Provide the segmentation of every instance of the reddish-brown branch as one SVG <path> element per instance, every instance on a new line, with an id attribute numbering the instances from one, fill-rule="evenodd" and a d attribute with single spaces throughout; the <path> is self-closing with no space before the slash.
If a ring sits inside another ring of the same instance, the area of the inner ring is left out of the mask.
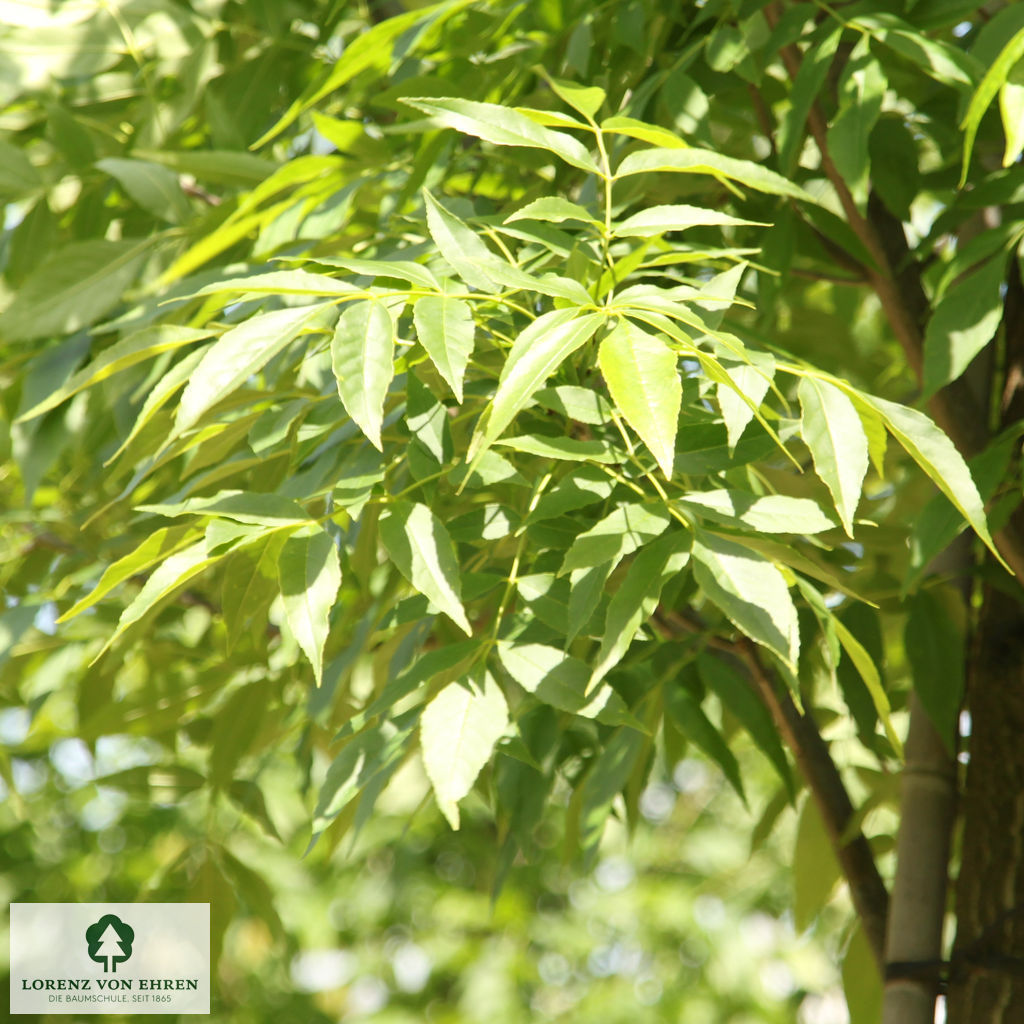
<path id="1" fill-rule="evenodd" d="M 782 738 L 792 752 L 820 813 L 850 891 L 853 902 L 880 970 L 884 964 L 885 931 L 888 909 L 888 895 L 866 838 L 859 829 L 850 837 L 851 825 L 855 812 L 844 783 L 812 715 L 798 709 L 788 692 L 775 681 L 761 658 L 756 645 L 743 636 L 730 639 L 710 634 L 704 625 L 688 615 L 662 609 L 657 620 L 666 631 L 684 631 L 704 635 L 710 647 L 729 653 L 745 664 L 753 688 L 770 712 Z"/>

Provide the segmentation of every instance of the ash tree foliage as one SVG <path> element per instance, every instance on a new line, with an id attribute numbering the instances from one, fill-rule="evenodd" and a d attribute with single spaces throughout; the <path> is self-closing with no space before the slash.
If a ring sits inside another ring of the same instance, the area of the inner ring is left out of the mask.
<path id="1" fill-rule="evenodd" d="M 877 1015 L 899 777 L 913 692 L 953 762 L 967 653 L 985 586 L 1015 598 L 1016 406 L 1021 287 L 1024 7 L 945 0 L 839 4 L 721 0 L 693 3 L 459 0 L 367 5 L 73 0 L 59 5 L 0 4 L 0 191 L 6 208 L 0 341 L 3 429 L 2 700 L 31 714 L 29 734 L 0 763 L 13 790 L 12 757 L 41 757 L 56 738 L 139 737 L 158 745 L 157 764 L 100 780 L 130 793 L 226 806 L 278 841 L 260 777 L 288 758 L 301 773 L 299 847 L 324 853 L 365 828 L 399 772 L 419 764 L 451 829 L 481 815 L 494 824 L 492 885 L 536 855 L 542 823 L 559 818 L 569 853 L 593 864 L 609 817 L 636 826 L 645 785 L 693 750 L 712 761 L 748 808 L 758 843 L 796 807 L 795 921 L 809 926 L 844 877 L 855 911 L 844 928 L 851 1013 L 865 1022 Z M 211 860 L 163 868 L 230 880 L 273 921 L 269 884 L 221 847 Z M 752 782 L 748 743 L 758 750 L 777 795 Z M 968 569 L 943 563 L 960 535 Z"/>

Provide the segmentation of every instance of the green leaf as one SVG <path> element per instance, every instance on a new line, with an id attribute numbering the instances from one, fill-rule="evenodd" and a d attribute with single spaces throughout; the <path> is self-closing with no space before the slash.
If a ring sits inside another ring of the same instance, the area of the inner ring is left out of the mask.
<path id="1" fill-rule="evenodd" d="M 461 542 L 475 543 L 498 540 L 510 535 L 519 525 L 519 518 L 515 512 L 508 508 L 495 503 L 481 505 L 449 522 L 448 527 L 449 533 L 453 540 Z"/>
<path id="2" fill-rule="evenodd" d="M 851 27 L 864 27 L 878 40 L 921 68 L 923 72 L 943 86 L 973 86 L 979 67 L 976 60 L 951 44 L 931 38 L 887 10 L 876 13 L 861 15 L 851 19 Z"/>
<path id="3" fill-rule="evenodd" d="M 748 527 L 759 532 L 775 533 L 815 534 L 832 528 L 837 524 L 826 516 L 819 505 L 812 500 L 778 495 L 757 496 L 751 493 L 734 490 L 721 489 L 705 492 L 691 492 L 676 500 L 678 504 L 695 510 L 711 519 L 728 525 Z"/>
<path id="4" fill-rule="evenodd" d="M 850 1024 L 871 1024 L 882 1019 L 884 991 L 875 954 L 866 937 L 862 926 L 858 924 L 851 938 L 842 962 L 842 982 L 850 1018 Z"/>
<path id="5" fill-rule="evenodd" d="M 824 84 L 829 71 L 833 67 L 835 54 L 842 35 L 842 27 L 828 21 L 812 39 L 812 43 L 804 53 L 790 92 L 790 105 L 780 118 L 777 134 L 777 141 L 779 152 L 779 168 L 785 174 L 791 176 L 795 170 L 801 146 L 805 136 L 804 129 L 808 114 Z"/>
<path id="6" fill-rule="evenodd" d="M 623 135 L 643 141 L 655 146 L 667 148 L 687 148 L 687 143 L 669 130 L 661 126 L 655 125 L 628 116 L 616 115 L 603 120 L 600 126 L 603 132 Z"/>
<path id="7" fill-rule="evenodd" d="M 228 278 L 205 285 L 196 292 L 197 296 L 218 294 L 229 292 L 244 296 L 253 296 L 265 294 L 274 295 L 347 296 L 358 292 L 352 285 L 326 275 L 300 270 L 286 270 L 252 274 L 236 278 Z"/>
<path id="8" fill-rule="evenodd" d="M 638 553 L 620 584 L 613 593 L 607 610 L 601 644 L 589 676 L 588 689 L 595 687 L 621 659 L 629 648 L 640 625 L 650 617 L 657 605 L 662 590 L 669 580 L 683 570 L 689 559 L 690 536 L 684 531 L 677 530 L 653 542 Z"/>
<path id="9" fill-rule="evenodd" d="M 496 291 L 496 284 L 484 269 L 498 260 L 474 232 L 461 220 L 449 211 L 425 189 L 423 193 L 429 234 L 444 259 L 468 286 L 486 292 Z"/>
<path id="10" fill-rule="evenodd" d="M 38 171 L 25 154 L 22 149 L 6 141 L 0 140 L 0 194 L 7 199 L 17 199 L 26 197 L 41 189 L 44 183 Z"/>
<path id="11" fill-rule="evenodd" d="M 917 197 L 921 187 L 919 164 L 918 141 L 901 114 L 891 113 L 880 118 L 871 133 L 869 144 L 870 166 L 872 185 L 890 211 L 902 221 L 908 222 L 911 217 L 911 205 Z"/>
<path id="12" fill-rule="evenodd" d="M 395 40 L 404 33 L 421 23 L 440 24 L 468 5 L 472 0 L 445 0 L 442 2 L 414 9 L 386 19 L 361 32 L 344 47 L 341 57 L 332 63 L 330 72 L 322 84 L 308 89 L 294 101 L 272 128 L 253 144 L 252 148 L 259 148 L 280 134 L 306 111 L 331 93 L 340 89 L 359 74 L 376 66 L 388 64 Z"/>
<path id="13" fill-rule="evenodd" d="M 1014 164 L 1024 151 L 1024 84 L 1007 81 L 1000 89 L 999 94 L 1000 112 L 1006 141 L 1002 165 L 1005 169 Z"/>
<path id="14" fill-rule="evenodd" d="M 836 167 L 859 206 L 866 205 L 870 181 L 869 139 L 873 128 L 879 117 L 888 85 L 885 75 L 878 61 L 869 56 L 866 47 L 857 46 L 843 74 L 842 98 L 839 112 L 827 131 L 828 150 Z"/>
<path id="15" fill-rule="evenodd" d="M 233 491 L 223 491 L 209 497 L 193 498 L 178 504 L 158 504 L 137 506 L 138 510 L 169 517 L 185 515 L 207 515 L 224 518 L 241 523 L 275 528 L 283 526 L 308 524 L 310 520 L 309 514 L 296 502 L 273 493 Z"/>
<path id="16" fill-rule="evenodd" d="M 564 437 L 551 437 L 543 435 L 526 435 L 518 437 L 506 437 L 495 442 L 496 445 L 540 457 L 560 460 L 608 464 L 622 461 L 625 452 L 619 452 L 603 441 L 587 441 Z"/>
<path id="17" fill-rule="evenodd" d="M 989 67 L 973 95 L 960 127 L 964 133 L 962 169 L 958 187 L 963 188 L 966 181 L 975 139 L 983 116 L 1001 88 L 1006 84 L 1012 69 L 1024 56 L 1024 28 L 1021 28 L 1008 40 L 996 59 Z M 1007 152 L 1009 152 L 1009 132 L 1007 132 Z"/>
<path id="18" fill-rule="evenodd" d="M 284 609 L 289 628 L 312 666 L 317 686 L 321 684 L 324 647 L 329 630 L 329 617 L 342 581 L 337 548 L 325 530 L 315 527 L 302 530 L 288 537 L 281 550 L 278 561 L 278 575 Z"/>
<path id="19" fill-rule="evenodd" d="M 640 173 L 667 172 L 702 174 L 728 179 L 765 193 L 789 197 L 808 202 L 815 202 L 807 192 L 784 177 L 758 164 L 725 156 L 709 150 L 697 148 L 678 149 L 651 148 L 628 154 L 618 166 L 614 177 L 621 178 Z"/>
<path id="20" fill-rule="evenodd" d="M 913 676 L 914 689 L 950 753 L 955 753 L 958 720 L 964 689 L 964 640 L 960 629 L 938 598 L 929 589 L 911 595 L 909 612 L 904 634 L 904 641 Z"/>
<path id="21" fill-rule="evenodd" d="M 547 75 L 543 68 L 539 68 L 541 73 L 547 83 L 560 99 L 590 120 L 606 101 L 606 93 L 602 88 L 595 86 L 583 86 Z"/>
<path id="22" fill-rule="evenodd" d="M 185 548 L 175 551 L 156 568 L 136 596 L 123 611 L 114 632 L 107 640 L 90 664 L 94 664 L 132 625 L 139 621 L 160 602 L 217 561 L 217 557 L 207 558 L 205 542 L 201 540 Z"/>
<path id="23" fill-rule="evenodd" d="M 903 750 L 902 743 L 895 731 L 891 719 L 891 706 L 884 689 L 879 671 L 869 653 L 852 632 L 837 618 L 833 616 L 831 622 L 840 643 L 861 677 L 870 695 L 877 714 L 895 751 L 901 756 Z"/>
<path id="24" fill-rule="evenodd" d="M 966 527 L 964 519 L 943 494 L 935 494 L 915 519 L 910 538 L 910 560 L 901 590 L 901 597 L 915 589 L 922 575 L 930 566 L 934 558 L 947 548 Z M 974 456 L 968 463 L 973 478 L 976 482 L 981 496 L 986 502 L 1007 477 L 1011 460 L 1015 457 L 1020 445 L 1016 425 L 992 442 L 988 448 Z"/>
<path id="25" fill-rule="evenodd" d="M 482 646 L 478 640 L 464 640 L 439 647 L 425 652 L 409 667 L 390 679 L 381 692 L 369 705 L 351 717 L 334 738 L 340 740 L 362 729 L 369 721 L 392 710 L 396 704 L 425 684 L 465 673 L 476 659 Z"/>
<path id="26" fill-rule="evenodd" d="M 555 387 L 545 388 L 535 393 L 534 398 L 542 407 L 559 413 L 569 419 L 595 426 L 599 426 L 611 423 L 611 405 L 598 390 L 570 385 L 560 385 Z"/>
<path id="27" fill-rule="evenodd" d="M 607 500 L 613 491 L 615 483 L 607 474 L 594 465 L 584 464 L 565 475 L 558 483 L 543 494 L 525 522 L 530 523 L 559 516 Z"/>
<path id="28" fill-rule="evenodd" d="M 233 188 L 248 188 L 264 183 L 279 167 L 274 160 L 243 151 L 227 150 L 158 150 L 133 149 L 133 156 L 166 166 L 180 174 L 189 174 L 200 180 L 216 185 L 226 185 Z"/>
<path id="29" fill-rule="evenodd" d="M 570 570 L 568 578 L 569 588 L 567 607 L 567 619 L 565 631 L 566 640 L 569 644 L 589 625 L 595 622 L 595 614 L 605 594 L 608 579 L 621 558 L 621 554 L 617 553 L 610 559 L 602 560 L 597 565 Z"/>
<path id="30" fill-rule="evenodd" d="M 620 727 L 603 743 L 589 765 L 583 780 L 572 797 L 569 810 L 570 816 L 575 807 L 579 807 L 578 842 L 584 853 L 584 864 L 592 867 L 592 860 L 598 849 L 604 825 L 615 802 L 634 775 L 637 763 L 643 753 L 649 749 L 649 737 L 634 729 Z M 570 818 L 570 828 L 575 824 Z"/>
<path id="31" fill-rule="evenodd" d="M 266 614 L 273 600 L 280 592 L 278 564 L 282 547 L 288 537 L 283 531 L 263 535 L 262 540 L 232 551 L 225 561 L 221 595 L 221 609 L 226 635 L 226 648 L 229 653 L 234 649 L 245 630 L 251 626 L 257 630 L 261 624 L 266 629 Z"/>
<path id="32" fill-rule="evenodd" d="M 566 220 L 576 220 L 589 224 L 600 226 L 600 222 L 584 207 L 558 196 L 549 196 L 534 200 L 504 219 L 506 224 L 525 219 L 530 219 L 556 223 L 560 223 Z"/>
<path id="33" fill-rule="evenodd" d="M 811 453 L 816 472 L 832 493 L 837 513 L 848 535 L 853 537 L 853 521 L 868 465 L 868 440 L 854 404 L 843 391 L 821 379 L 810 377 L 801 377 L 798 392 L 801 405 L 801 434 Z"/>
<path id="34" fill-rule="evenodd" d="M 720 658 L 702 653 L 697 660 L 698 673 L 705 686 L 719 697 L 724 708 L 741 723 L 770 762 L 784 784 L 792 799 L 796 792 L 792 772 L 771 714 L 748 680 L 739 675 L 732 667 Z"/>
<path id="35" fill-rule="evenodd" d="M 97 161 L 96 167 L 116 179 L 128 195 L 144 209 L 159 218 L 173 224 L 187 223 L 192 218 L 192 209 L 181 188 L 176 174 L 168 168 L 145 160 L 126 158 L 109 157 Z"/>
<path id="36" fill-rule="evenodd" d="M 650 207 L 635 214 L 613 226 L 613 235 L 617 237 L 653 237 L 669 231 L 682 231 L 695 226 L 723 226 L 750 225 L 769 226 L 763 223 L 737 218 L 719 211 L 688 205 L 665 205 Z"/>
<path id="37" fill-rule="evenodd" d="M 499 641 L 496 647 L 498 660 L 515 682 L 542 701 L 560 710 L 614 725 L 635 723 L 623 700 L 613 688 L 606 684 L 592 693 L 587 692 L 590 672 L 586 663 L 565 653 L 557 648 L 542 644 Z"/>
<path id="38" fill-rule="evenodd" d="M 260 681 L 236 689 L 228 698 L 215 717 L 210 737 L 209 778 L 216 787 L 224 788 L 232 781 L 238 762 L 247 752 L 259 734 L 260 728 L 267 713 L 270 695 L 266 682 Z"/>
<path id="39" fill-rule="evenodd" d="M 1000 563 L 1011 571 L 995 547 L 988 529 L 984 507 L 969 469 L 951 441 L 927 416 L 913 409 L 872 396 L 864 396 L 881 414 L 889 431 L 940 489 L 953 503 Z"/>
<path id="40" fill-rule="evenodd" d="M 140 434 L 172 397 L 176 391 L 187 383 L 211 346 L 204 345 L 180 359 L 157 383 L 148 394 L 138 415 L 131 429 L 118 449 L 104 464 L 108 465 L 116 460 Z"/>
<path id="41" fill-rule="evenodd" d="M 125 580 L 164 560 L 196 540 L 196 531 L 190 526 L 158 528 L 130 553 L 108 565 L 94 588 L 59 617 L 57 622 L 62 623 L 76 616 L 99 601 Z"/>
<path id="42" fill-rule="evenodd" d="M 813 799 L 809 795 L 803 802 L 799 815 L 793 861 L 794 907 L 794 922 L 798 932 L 804 932 L 813 922 L 825 905 L 841 876 L 840 868 L 835 856 L 832 845 Z"/>
<path id="43" fill-rule="evenodd" d="M 517 337 L 502 369 L 496 393 L 484 416 L 482 425 L 478 423 L 469 450 L 469 457 L 473 460 L 492 444 L 547 379 L 569 355 L 589 340 L 603 321 L 603 315 L 595 313 L 580 316 L 575 308 L 553 310 L 539 317 Z"/>
<path id="44" fill-rule="evenodd" d="M 261 369 L 306 329 L 313 326 L 330 307 L 325 304 L 283 309 L 256 315 L 229 330 L 207 349 L 200 363 L 189 379 L 181 398 L 175 421 L 174 436 L 179 435 L 196 424 L 209 409 L 240 386 Z"/>
<path id="45" fill-rule="evenodd" d="M 454 546 L 443 523 L 426 505 L 396 500 L 382 512 L 379 523 L 381 539 L 392 561 L 412 586 L 469 635 L 473 634 L 462 603 L 460 576 Z"/>
<path id="46" fill-rule="evenodd" d="M 323 831 L 340 812 L 349 804 L 367 782 L 367 776 L 373 772 L 374 746 L 379 751 L 383 737 L 379 728 L 368 730 L 356 736 L 345 745 L 331 763 L 319 793 L 312 820 L 313 836 L 309 846 L 310 850 Z"/>
<path id="47" fill-rule="evenodd" d="M 754 409 L 760 407 L 771 385 L 775 372 L 775 360 L 770 353 L 748 351 L 746 355 L 750 362 L 738 363 L 723 359 L 722 364 L 733 386 L 721 381 L 716 384 L 716 397 L 726 426 L 729 446 L 735 448 L 749 423 L 754 419 Z"/>
<path id="48" fill-rule="evenodd" d="M 960 377 L 974 358 L 995 336 L 1003 315 L 1002 287 L 1005 279 L 1005 253 L 1000 253 L 968 277 L 955 283 L 942 297 L 928 322 L 924 345 L 924 370 L 923 391 L 925 396 L 930 396 L 950 382 Z"/>
<path id="49" fill-rule="evenodd" d="M 583 569 L 601 565 L 611 561 L 617 561 L 646 544 L 664 532 L 671 521 L 670 513 L 661 505 L 645 505 L 637 503 L 627 503 L 619 506 L 588 530 L 578 535 L 565 555 L 559 573 L 564 574 L 576 569 Z"/>
<path id="50" fill-rule="evenodd" d="M 471 309 L 464 300 L 445 295 L 421 297 L 413 305 L 413 316 L 417 337 L 441 375 L 452 389 L 459 403 L 463 402 L 463 382 L 467 365 L 474 348 L 474 322 Z"/>
<path id="51" fill-rule="evenodd" d="M 270 816 L 262 791 L 257 784 L 250 779 L 235 779 L 230 784 L 227 791 L 229 797 L 261 826 L 266 834 L 279 841 L 284 842 L 273 820 Z"/>
<path id="52" fill-rule="evenodd" d="M 154 243 L 147 239 L 118 241 L 96 240 L 73 242 L 54 252 L 30 273 L 18 289 L 11 304 L 0 315 L 0 332 L 7 341 L 24 341 L 69 334 L 92 325 L 117 306 L 123 293 L 134 280 Z"/>
<path id="53" fill-rule="evenodd" d="M 675 353 L 662 341 L 629 321 L 623 321 L 599 344 L 598 363 L 612 397 L 628 423 L 639 435 L 653 455 L 666 478 L 672 478 L 677 427 L 682 398 L 682 390 Z"/>
<path id="54" fill-rule="evenodd" d="M 367 301 L 353 304 L 343 311 L 336 325 L 331 345 L 332 365 L 340 398 L 348 414 L 377 449 L 383 451 L 381 436 L 384 404 L 394 373 L 395 324 L 387 307 L 380 301 Z"/>
<path id="55" fill-rule="evenodd" d="M 749 434 L 741 439 L 733 449 L 729 447 L 726 426 L 715 423 L 688 423 L 684 420 L 677 433 L 676 456 L 674 465 L 676 476 L 703 476 L 731 469 L 769 456 L 775 449 L 775 441 L 765 433 Z"/>
<path id="56" fill-rule="evenodd" d="M 694 743 L 719 767 L 745 805 L 746 797 L 738 762 L 721 734 L 705 714 L 697 700 L 679 679 L 666 682 L 663 686 L 664 701 L 667 713 L 683 735 Z"/>
<path id="57" fill-rule="evenodd" d="M 172 325 L 158 325 L 133 333 L 106 349 L 62 386 L 56 389 L 43 400 L 19 415 L 16 422 L 30 420 L 56 407 L 70 397 L 104 380 L 117 373 L 163 352 L 173 350 L 211 336 L 214 332 L 208 329 L 203 330 Z"/>
<path id="58" fill-rule="evenodd" d="M 692 552 L 695 579 L 706 595 L 742 632 L 774 653 L 795 672 L 800 642 L 796 609 L 782 573 L 767 559 L 745 547 L 705 531 L 696 531 Z"/>
<path id="59" fill-rule="evenodd" d="M 426 267 L 408 260 L 378 260 L 350 258 L 338 258 L 317 256 L 316 263 L 340 267 L 355 274 L 376 277 L 389 277 L 407 281 L 411 285 L 437 291 L 442 287 L 431 271 Z"/>
<path id="60" fill-rule="evenodd" d="M 572 136 L 545 128 L 523 114 L 504 106 L 454 98 L 403 98 L 402 102 L 426 114 L 442 125 L 501 146 L 536 148 L 552 153 L 571 165 L 594 174 L 601 173 L 597 163 L 584 146 Z"/>
<path id="61" fill-rule="evenodd" d="M 462 683 L 451 683 L 439 692 L 423 711 L 420 726 L 420 737 L 424 766 L 439 806 L 452 828 L 457 830 L 460 824 L 458 802 L 469 793 L 479 773 L 489 760 L 496 744 L 508 726 L 508 709 L 500 689 L 489 672 L 484 672 L 480 678 Z"/>

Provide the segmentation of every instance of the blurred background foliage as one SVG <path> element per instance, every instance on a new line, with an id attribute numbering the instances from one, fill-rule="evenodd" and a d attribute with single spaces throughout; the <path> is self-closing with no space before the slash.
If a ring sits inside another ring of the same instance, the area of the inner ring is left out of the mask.
<path id="1" fill-rule="evenodd" d="M 631 838 L 622 824 L 608 827 L 594 869 L 585 872 L 566 854 L 561 816 L 552 813 L 537 832 L 542 856 L 513 867 L 497 897 L 494 824 L 482 802 L 469 806 L 461 832 L 453 833 L 428 798 L 430 786 L 415 761 L 394 781 L 359 838 L 329 853 L 320 845 L 303 859 L 309 826 L 296 772 L 278 759 L 259 778 L 269 817 L 285 840 L 279 846 L 195 790 L 196 781 L 160 767 L 161 751 L 143 740 L 113 737 L 98 741 L 93 754 L 79 740 L 63 739 L 34 755 L 23 749 L 12 764 L 15 786 L 0 812 L 0 881 L 4 901 L 210 901 L 215 943 L 223 944 L 216 975 L 213 1020 L 238 1022 L 371 1021 L 392 1024 L 539 1020 L 633 1022 L 826 1022 L 846 1020 L 837 965 L 844 955 L 849 907 L 840 892 L 812 928 L 800 935 L 794 925 L 792 857 L 797 844 L 803 857 L 831 857 L 824 836 L 797 839 L 797 814 L 785 809 L 770 840 L 750 852 L 756 821 L 715 769 L 697 754 L 661 767 L 641 795 L 642 822 Z M 752 750 L 741 751 L 752 808 L 770 807 L 772 792 Z M 13 748 L 28 725 L 24 715 L 8 712 L 0 720 L 2 740 Z M 826 900 L 839 877 L 835 869 L 826 892 L 810 899 Z"/>

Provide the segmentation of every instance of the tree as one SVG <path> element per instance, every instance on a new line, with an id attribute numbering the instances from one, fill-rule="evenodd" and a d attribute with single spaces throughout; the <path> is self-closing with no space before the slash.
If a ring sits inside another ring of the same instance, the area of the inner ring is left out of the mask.
<path id="1" fill-rule="evenodd" d="M 134 936 L 134 931 L 114 915 L 106 915 L 86 930 L 89 956 L 95 961 L 103 964 L 104 972 L 116 972 L 117 964 L 130 958 Z"/>
<path id="2" fill-rule="evenodd" d="M 351 10 L 345 6 L 129 3 L 55 8 L 43 30 L 23 12 L 5 28 L 6 306 L 0 318 L 8 460 L 3 670 L 10 703 L 31 708 L 30 752 L 61 736 L 137 735 L 158 743 L 168 788 L 231 804 L 274 834 L 259 773 L 291 745 L 313 794 L 312 843 L 329 848 L 365 826 L 398 770 L 419 758 L 451 827 L 486 801 L 496 821 L 497 881 L 538 852 L 537 831 L 565 794 L 566 843 L 592 863 L 609 814 L 635 826 L 645 780 L 691 745 L 715 762 L 741 799 L 753 785 L 734 752 L 744 732 L 778 778 L 760 833 L 790 804 L 800 805 L 797 875 L 813 917 L 836 880 L 812 836 L 827 836 L 857 916 L 848 938 L 851 992 L 886 978 L 885 1021 L 932 1021 L 940 983 L 956 1024 L 1013 1020 L 1024 1008 L 1019 830 L 1022 757 L 1019 459 L 1023 289 L 1019 262 L 1024 8 L 945 0 L 891 5 L 734 2 L 509 5 L 469 0 Z M 215 883 L 230 853 L 192 864 L 198 891 Z M 949 894 L 955 898 L 956 938 L 948 954 L 941 933 Z M 108 783 L 153 785 L 153 769 L 131 767 Z M 960 823 L 955 886 L 946 884 L 955 823 Z"/>

